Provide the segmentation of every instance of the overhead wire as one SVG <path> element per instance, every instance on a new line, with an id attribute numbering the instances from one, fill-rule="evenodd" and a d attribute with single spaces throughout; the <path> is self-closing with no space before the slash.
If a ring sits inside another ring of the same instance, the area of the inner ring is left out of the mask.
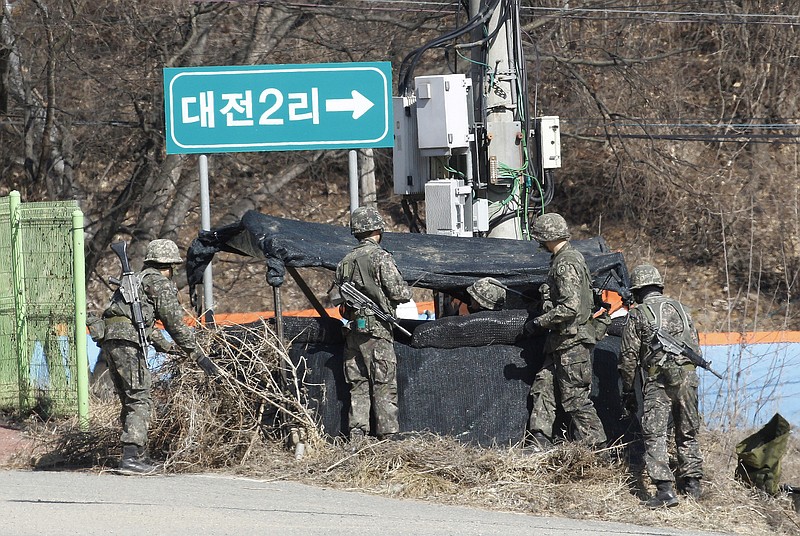
<path id="1" fill-rule="evenodd" d="M 486 4 L 483 9 L 470 19 L 462 26 L 430 41 L 424 45 L 410 52 L 402 61 L 398 71 L 399 82 L 398 83 L 398 90 L 401 95 L 407 94 L 410 89 L 410 82 L 413 78 L 414 71 L 423 54 L 430 49 L 444 46 L 461 36 L 468 33 L 481 26 L 488 18 L 501 0 L 492 0 L 491 4 Z"/>

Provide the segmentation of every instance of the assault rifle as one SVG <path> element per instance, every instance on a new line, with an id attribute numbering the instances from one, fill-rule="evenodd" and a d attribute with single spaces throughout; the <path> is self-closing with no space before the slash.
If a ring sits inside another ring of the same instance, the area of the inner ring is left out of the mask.
<path id="1" fill-rule="evenodd" d="M 692 363 L 696 366 L 706 369 L 720 379 L 725 378 L 711 368 L 711 363 L 705 359 L 693 349 L 683 341 L 678 340 L 672 334 L 660 328 L 655 331 L 653 339 L 650 345 L 650 349 L 655 352 L 663 351 L 675 355 L 683 355 Z"/>
<path id="2" fill-rule="evenodd" d="M 611 269 L 608 273 L 602 284 L 598 290 L 605 289 L 609 282 L 612 280 L 617 283 L 619 290 L 617 291 L 621 298 L 624 306 L 629 307 L 635 302 L 631 291 L 625 284 L 623 278 L 617 273 L 616 269 Z M 610 310 L 610 306 L 606 308 Z M 595 288 L 593 285 L 593 291 Z"/>
<path id="3" fill-rule="evenodd" d="M 134 272 L 132 271 L 127 254 L 127 244 L 124 240 L 112 244 L 111 249 L 116 253 L 120 260 L 122 267 L 122 274 L 121 279 L 110 278 L 110 282 L 117 285 L 125 303 L 130 305 L 132 313 L 134 327 L 136 328 L 141 348 L 144 356 L 147 356 L 148 348 L 146 329 L 139 292 L 139 282 Z"/>
<path id="4" fill-rule="evenodd" d="M 385 312 L 371 299 L 360 291 L 350 282 L 347 281 L 340 284 L 339 287 L 341 297 L 348 306 L 360 310 L 367 309 L 374 313 L 375 316 L 382 320 L 391 324 L 407 336 L 412 337 L 411 333 L 400 325 L 398 319 Z"/>

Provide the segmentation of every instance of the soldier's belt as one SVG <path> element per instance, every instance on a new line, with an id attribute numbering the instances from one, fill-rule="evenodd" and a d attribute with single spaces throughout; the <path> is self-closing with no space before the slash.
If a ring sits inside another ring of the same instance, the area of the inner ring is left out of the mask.
<path id="1" fill-rule="evenodd" d="M 109 324 L 121 323 L 125 322 L 126 323 L 132 324 L 132 322 L 129 318 L 122 316 L 114 316 L 116 317 L 112 317 L 104 318 L 103 320 L 107 326 Z"/>

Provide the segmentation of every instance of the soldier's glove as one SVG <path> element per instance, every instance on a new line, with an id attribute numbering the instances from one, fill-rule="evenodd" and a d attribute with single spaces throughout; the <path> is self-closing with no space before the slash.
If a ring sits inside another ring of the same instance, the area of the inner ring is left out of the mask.
<path id="1" fill-rule="evenodd" d="M 540 321 L 538 317 L 531 320 L 527 321 L 524 326 L 524 333 L 528 336 L 533 336 L 538 335 L 542 333 L 544 329 L 541 325 Z"/>
<path id="2" fill-rule="evenodd" d="M 628 392 L 624 392 L 622 396 L 623 402 L 624 416 L 629 418 L 637 416 L 638 408 L 638 404 L 635 392 L 632 391 Z"/>
<path id="3" fill-rule="evenodd" d="M 197 349 L 192 354 L 197 364 L 205 373 L 210 378 L 215 379 L 219 377 L 220 373 L 220 369 L 201 349 Z"/>

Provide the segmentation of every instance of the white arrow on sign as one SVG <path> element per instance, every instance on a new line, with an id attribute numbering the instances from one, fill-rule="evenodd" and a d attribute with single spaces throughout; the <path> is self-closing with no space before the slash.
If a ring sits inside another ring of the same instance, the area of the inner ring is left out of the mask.
<path id="1" fill-rule="evenodd" d="M 356 120 L 374 106 L 374 103 L 355 90 L 351 92 L 352 98 L 346 99 L 326 99 L 325 103 L 326 107 L 326 112 L 352 112 L 352 118 Z"/>

